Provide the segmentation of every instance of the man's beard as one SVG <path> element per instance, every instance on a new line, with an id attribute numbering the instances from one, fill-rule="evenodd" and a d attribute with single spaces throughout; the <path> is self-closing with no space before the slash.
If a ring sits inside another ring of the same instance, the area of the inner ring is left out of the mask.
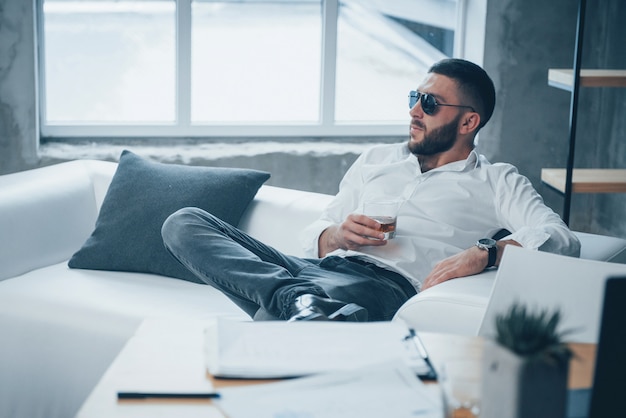
<path id="1" fill-rule="evenodd" d="M 425 131 L 423 140 L 420 142 L 414 142 L 410 140 L 408 144 L 410 152 L 415 155 L 429 156 L 445 152 L 452 148 L 456 141 L 457 135 L 458 123 L 462 115 L 459 115 L 451 122 L 436 129 L 429 133 Z"/>

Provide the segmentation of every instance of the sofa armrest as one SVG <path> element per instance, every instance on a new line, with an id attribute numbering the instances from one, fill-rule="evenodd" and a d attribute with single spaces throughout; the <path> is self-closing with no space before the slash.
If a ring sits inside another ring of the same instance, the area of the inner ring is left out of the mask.
<path id="1" fill-rule="evenodd" d="M 22 274 L 37 268 L 57 263 L 67 259 L 82 245 L 93 229 L 98 211 L 95 199 L 93 184 L 86 165 L 80 161 L 66 163 L 0 176 L 0 261 L 0 280 Z"/>
<path id="2" fill-rule="evenodd" d="M 402 305 L 395 315 L 393 319 L 402 321 L 415 330 L 423 332 L 438 332 L 472 336 L 476 335 L 484 314 L 494 282 L 497 270 L 491 269 L 477 275 L 450 280 L 421 292 L 414 296 Z"/>
<path id="3" fill-rule="evenodd" d="M 409 326 L 421 331 L 440 332 L 464 335 L 477 335 L 481 323 L 485 314 L 494 283 L 497 270 L 493 269 L 474 276 L 460 278 L 448 281 L 428 289 L 414 296 L 402 306 L 395 315 L 394 320 L 402 320 Z M 609 261 L 613 263 L 626 263 L 626 240 L 619 238 L 580 232 L 575 232 L 581 242 L 581 259 L 601 261 Z"/>
<path id="4" fill-rule="evenodd" d="M 607 236 L 582 232 L 574 232 L 578 237 L 581 243 L 581 251 L 580 258 L 585 259 L 626 264 L 626 240 L 621 238 Z"/>
<path id="5" fill-rule="evenodd" d="M 90 160 L 83 160 L 79 162 L 82 163 L 91 180 L 93 188 L 94 196 L 97 208 L 99 213 L 102 204 L 117 168 L 118 164 L 114 162 Z"/>

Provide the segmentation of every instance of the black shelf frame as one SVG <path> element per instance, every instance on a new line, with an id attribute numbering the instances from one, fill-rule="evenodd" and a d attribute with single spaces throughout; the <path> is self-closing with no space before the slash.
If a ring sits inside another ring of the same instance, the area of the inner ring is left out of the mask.
<path id="1" fill-rule="evenodd" d="M 575 159 L 576 137 L 577 119 L 580 84 L 580 76 L 582 56 L 586 6 L 586 0 L 579 0 L 577 22 L 575 48 L 573 70 L 573 83 L 571 91 L 569 126 L 569 144 L 567 160 L 564 198 L 563 207 L 563 220 L 569 226 L 571 209 L 572 191 L 573 188 L 572 181 Z"/>

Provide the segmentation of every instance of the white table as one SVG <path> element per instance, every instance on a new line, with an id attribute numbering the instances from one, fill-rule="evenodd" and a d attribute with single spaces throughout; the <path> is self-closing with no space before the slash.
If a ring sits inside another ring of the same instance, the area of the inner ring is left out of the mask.
<path id="1" fill-rule="evenodd" d="M 84 418 L 176 417 L 181 418 L 191 417 L 224 418 L 220 410 L 209 400 L 117 400 L 117 392 L 123 389 L 136 389 L 141 385 L 149 385 L 151 390 L 158 389 L 159 385 L 189 391 L 209 391 L 227 386 L 252 384 L 244 380 L 215 380 L 206 373 L 204 350 L 204 329 L 210 324 L 210 320 L 205 321 L 149 319 L 143 322 L 108 369 L 78 412 L 77 417 Z M 457 358 L 481 360 L 483 342 L 481 338 L 441 334 L 419 333 L 436 367 L 445 361 Z M 569 388 L 590 388 L 595 357 L 595 344 L 572 344 L 576 357 L 571 364 Z"/>
<path id="2" fill-rule="evenodd" d="M 152 389 L 164 385 L 171 388 L 173 384 L 188 391 L 212 391 L 212 384 L 206 373 L 203 349 L 203 331 L 210 321 L 203 321 L 148 319 L 142 323 L 100 380 L 77 414 L 79 418 L 146 417 L 177 417 L 181 418 L 190 417 L 224 418 L 219 410 L 208 400 L 133 400 L 117 401 L 118 390 L 134 389 L 146 387 Z"/>

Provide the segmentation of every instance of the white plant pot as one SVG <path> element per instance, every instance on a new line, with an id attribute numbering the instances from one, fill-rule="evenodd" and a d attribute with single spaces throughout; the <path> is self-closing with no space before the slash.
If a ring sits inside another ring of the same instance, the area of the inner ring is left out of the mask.
<path id="1" fill-rule="evenodd" d="M 487 341 L 484 350 L 482 374 L 482 387 L 481 418 L 565 418 L 566 407 L 569 361 L 546 361 L 539 358 L 531 358 L 521 357 L 494 342 Z"/>

